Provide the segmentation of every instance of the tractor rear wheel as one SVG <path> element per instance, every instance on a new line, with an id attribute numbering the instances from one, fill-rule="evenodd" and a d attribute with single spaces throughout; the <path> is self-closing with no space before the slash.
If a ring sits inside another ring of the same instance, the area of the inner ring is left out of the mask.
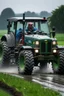
<path id="1" fill-rule="evenodd" d="M 6 42 L 4 41 L 3 40 L 0 44 L 0 62 L 1 66 L 5 66 L 9 65 L 9 59 L 10 61 L 9 54 L 10 52 Z"/>
<path id="2" fill-rule="evenodd" d="M 32 73 L 32 72 L 34 65 L 34 60 L 33 56 L 32 51 L 28 50 L 24 50 L 20 52 L 18 60 L 18 72 L 21 73 L 25 74 L 26 75 L 31 75 Z"/>
<path id="3" fill-rule="evenodd" d="M 61 50 L 60 49 L 59 54 L 57 62 L 54 62 L 53 61 L 52 66 L 54 73 L 63 74 L 64 74 L 64 51 Z"/>

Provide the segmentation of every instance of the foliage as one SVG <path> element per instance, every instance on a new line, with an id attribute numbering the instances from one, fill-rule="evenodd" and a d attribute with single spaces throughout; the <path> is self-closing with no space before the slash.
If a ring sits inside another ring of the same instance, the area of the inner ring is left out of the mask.
<path id="1" fill-rule="evenodd" d="M 48 11 L 41 11 L 40 13 L 40 17 L 49 17 L 53 14 L 46 12 Z"/>
<path id="2" fill-rule="evenodd" d="M 27 17 L 31 17 L 29 16 L 34 17 L 48 17 L 52 15 L 52 14 L 46 11 L 42 11 L 39 13 L 28 11 L 26 11 L 25 14 Z M 18 17 L 22 17 L 23 13 L 19 13 L 21 14 L 16 14 L 17 17 L 20 16 Z"/>
<path id="3" fill-rule="evenodd" d="M 7 19 L 11 17 L 14 17 L 15 15 L 14 11 L 10 8 L 8 8 L 4 9 L 1 13 L 0 20 L 0 29 L 6 29 L 7 27 Z"/>
<path id="4" fill-rule="evenodd" d="M 6 19 L 12 16 L 16 16 L 15 15 L 14 11 L 10 8 L 8 8 L 4 9 L 1 13 L 1 17 L 3 18 L 7 18 Z"/>
<path id="5" fill-rule="evenodd" d="M 42 88 L 44 87 L 36 83 L 32 82 L 29 81 L 29 82 L 23 79 L 12 76 L 7 74 L 1 73 L 0 74 L 0 80 L 2 80 L 10 86 L 14 87 L 19 91 L 23 93 L 23 96 L 45 96 L 43 95 L 48 96 L 60 96 L 60 94 L 55 91 L 51 90 L 47 88 L 45 89 L 46 88 Z"/>
<path id="6" fill-rule="evenodd" d="M 56 27 L 56 31 L 59 32 L 64 32 L 64 5 L 62 5 L 56 9 L 52 12 L 52 16 L 50 18 L 50 23 L 51 27 L 55 26 Z"/>

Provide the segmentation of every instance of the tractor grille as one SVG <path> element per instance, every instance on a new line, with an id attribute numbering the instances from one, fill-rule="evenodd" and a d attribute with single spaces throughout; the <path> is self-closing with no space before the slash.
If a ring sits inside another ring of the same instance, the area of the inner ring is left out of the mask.
<path id="1" fill-rule="evenodd" d="M 48 42 L 45 41 L 43 42 L 41 42 L 41 53 L 51 53 L 52 51 L 52 42 L 50 41 L 46 41 Z"/>

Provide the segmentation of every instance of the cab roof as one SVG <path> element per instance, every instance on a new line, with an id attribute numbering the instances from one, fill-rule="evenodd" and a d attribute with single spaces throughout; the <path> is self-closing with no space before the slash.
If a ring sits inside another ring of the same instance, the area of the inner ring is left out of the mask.
<path id="1" fill-rule="evenodd" d="M 25 21 L 42 21 L 42 20 L 46 21 L 48 20 L 44 17 L 45 18 L 37 17 L 25 17 Z M 23 17 L 10 17 L 12 18 L 8 18 L 7 21 L 12 21 L 10 22 L 15 21 L 23 21 Z"/>

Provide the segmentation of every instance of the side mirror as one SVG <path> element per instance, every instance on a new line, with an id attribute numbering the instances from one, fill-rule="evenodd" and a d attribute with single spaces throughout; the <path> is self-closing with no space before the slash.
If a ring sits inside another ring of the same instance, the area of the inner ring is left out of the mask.
<path id="1" fill-rule="evenodd" d="M 52 34 L 53 38 L 54 38 L 56 34 L 55 29 L 55 27 L 52 27 Z"/>

